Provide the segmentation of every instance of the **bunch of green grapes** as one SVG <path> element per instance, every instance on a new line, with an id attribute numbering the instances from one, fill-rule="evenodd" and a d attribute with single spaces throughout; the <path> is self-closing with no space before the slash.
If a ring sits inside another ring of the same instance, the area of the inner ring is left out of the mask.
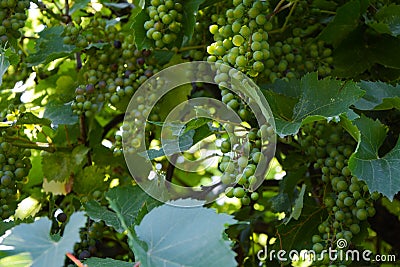
<path id="1" fill-rule="evenodd" d="M 224 63 L 236 68 L 251 77 L 255 77 L 265 69 L 264 63 L 270 56 L 270 52 L 268 40 L 268 33 L 272 28 L 272 23 L 268 21 L 267 16 L 269 12 L 268 3 L 264 1 L 240 0 L 232 0 L 233 7 L 226 10 L 226 12 L 214 18 L 215 24 L 209 25 L 209 31 L 213 34 L 215 42 L 208 46 L 207 51 L 210 55 L 207 61 Z"/>
<path id="2" fill-rule="evenodd" d="M 242 132 L 238 136 L 235 134 L 223 140 L 220 147 L 221 151 L 224 155 L 221 160 L 218 168 L 224 173 L 221 177 L 221 182 L 227 186 L 225 193 L 227 197 L 235 197 L 240 199 L 243 205 L 249 205 L 251 200 L 255 201 L 259 198 L 259 194 L 255 190 L 259 182 L 259 178 L 256 177 L 256 170 L 259 163 L 266 160 L 264 155 L 262 152 L 262 148 L 274 133 L 274 130 L 272 126 L 268 124 L 264 124 L 259 128 L 252 128 L 243 135 L 244 128 L 240 127 L 234 127 L 228 124 L 224 126 L 228 132 Z"/>
<path id="3" fill-rule="evenodd" d="M 136 152 L 144 140 L 148 143 L 151 135 L 150 133 L 156 127 L 147 121 L 159 121 L 160 119 L 157 113 L 157 108 L 154 108 L 147 103 L 154 103 L 158 98 L 157 92 L 164 84 L 164 80 L 160 79 L 158 80 L 152 79 L 146 86 L 148 95 L 146 97 L 142 95 L 138 96 L 135 100 L 137 104 L 135 109 L 127 111 L 125 115 L 124 124 L 121 126 L 120 131 L 116 136 L 116 144 L 113 148 L 115 154 L 119 155 L 122 154 L 123 149 L 128 153 L 132 154 Z"/>
<path id="4" fill-rule="evenodd" d="M 68 24 L 65 28 L 63 34 L 63 43 L 70 45 L 75 45 L 82 49 L 88 48 L 92 44 L 100 45 L 103 44 L 110 44 L 116 47 L 120 48 L 123 35 L 118 33 L 118 31 L 116 27 L 112 25 L 107 25 L 106 19 L 101 17 L 100 13 L 96 13 L 94 16 L 86 18 L 78 18 L 74 21 Z"/>
<path id="5" fill-rule="evenodd" d="M 81 228 L 80 233 L 81 242 L 74 244 L 74 253 L 79 260 L 84 260 L 93 256 L 96 256 L 97 249 L 96 246 L 96 242 L 98 242 L 102 239 L 104 235 L 108 233 L 109 229 L 105 229 L 107 228 L 102 221 L 96 222 L 91 222 L 89 219 L 85 228 Z"/>
<path id="6" fill-rule="evenodd" d="M 133 43 L 133 36 L 129 35 L 124 37 L 122 33 L 113 34 L 114 38 L 116 34 L 118 39 L 110 42 L 110 47 L 88 52 L 86 61 L 84 63 L 82 75 L 82 86 L 77 87 L 75 100 L 72 106 L 73 112 L 79 115 L 84 114 L 87 116 L 91 116 L 101 110 L 105 102 L 109 102 L 113 105 L 118 105 L 123 98 L 129 100 L 139 86 L 158 70 L 154 67 L 154 60 L 150 57 L 152 52 L 148 50 L 138 51 Z M 124 109 L 124 106 L 120 108 Z"/>
<path id="7" fill-rule="evenodd" d="M 116 232 L 113 228 L 106 225 L 103 221 L 94 222 L 89 219 L 85 227 L 80 229 L 80 242 L 74 245 L 74 253 L 79 260 L 83 260 L 87 259 L 91 257 L 113 257 L 113 258 L 126 261 L 133 258 L 133 254 L 127 247 L 124 243 L 126 243 L 126 235 Z M 67 263 L 68 265 L 69 259 Z"/>
<path id="8" fill-rule="evenodd" d="M 27 18 L 26 11 L 30 5 L 30 1 L 26 0 L 21 1 L 13 0 L 0 0 L 0 19 L 1 23 L 0 28 L 0 42 L 5 43 L 11 38 L 15 38 L 17 39 L 21 37 L 21 32 L 19 31 L 25 24 Z"/>
<path id="9" fill-rule="evenodd" d="M 149 19 L 144 24 L 144 28 L 146 31 L 146 37 L 154 41 L 154 46 L 158 48 L 171 47 L 172 44 L 177 40 L 178 36 L 182 29 L 182 25 L 183 15 L 182 16 L 183 7 L 181 3 L 176 1 L 170 0 L 151 0 L 150 5 L 146 7 L 146 11 L 149 15 Z"/>
<path id="10" fill-rule="evenodd" d="M 314 168 L 320 171 L 322 175 L 321 179 L 322 185 L 322 200 L 329 214 L 328 218 L 318 226 L 319 234 L 312 236 L 313 250 L 317 253 L 321 253 L 321 251 L 330 247 L 336 249 L 338 240 L 345 239 L 348 245 L 361 230 L 360 224 L 368 218 L 374 216 L 375 210 L 372 203 L 381 196 L 376 192 L 370 193 L 367 185 L 356 177 L 352 175 L 348 165 L 348 161 L 355 148 L 355 141 L 343 130 L 341 126 L 318 122 L 316 125 L 311 124 L 307 125 L 303 128 L 303 134 L 300 139 L 300 144 L 308 156 L 314 159 Z M 323 260 L 317 264 L 326 264 L 330 262 L 326 255 Z"/>
<path id="11" fill-rule="evenodd" d="M 22 189 L 23 185 L 28 181 L 27 177 L 32 166 L 30 159 L 31 154 L 30 150 L 21 148 L 13 145 L 12 142 L 18 139 L 24 138 L 23 132 L 19 126 L 12 126 L 0 129 L 0 219 L 6 219 L 13 215 L 17 206 L 18 200 L 18 191 Z M 19 108 L 14 107 L 14 105 L 10 105 L 7 111 L 2 113 L 0 117 L 5 121 L 9 122 L 15 120 L 19 113 L 25 110 L 23 106 Z"/>

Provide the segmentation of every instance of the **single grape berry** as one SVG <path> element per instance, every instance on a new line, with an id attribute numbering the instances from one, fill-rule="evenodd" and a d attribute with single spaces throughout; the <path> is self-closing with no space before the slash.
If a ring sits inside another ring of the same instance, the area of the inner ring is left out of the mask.
<path id="1" fill-rule="evenodd" d="M 65 213 L 61 213 L 57 215 L 57 221 L 62 223 L 66 221 L 67 219 L 67 215 Z"/>
<path id="2" fill-rule="evenodd" d="M 83 250 L 79 255 L 79 260 L 83 260 L 89 258 L 90 258 L 91 255 L 89 251 L 85 250 Z"/>

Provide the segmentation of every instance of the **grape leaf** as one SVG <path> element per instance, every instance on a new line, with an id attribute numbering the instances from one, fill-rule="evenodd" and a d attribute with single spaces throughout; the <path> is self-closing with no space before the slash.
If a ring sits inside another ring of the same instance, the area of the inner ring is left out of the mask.
<path id="1" fill-rule="evenodd" d="M 148 14 L 144 8 L 140 13 L 138 13 L 133 22 L 132 27 L 134 29 L 135 41 L 136 45 L 139 50 L 146 49 L 148 49 L 152 47 L 152 43 L 150 39 L 148 39 L 146 35 L 146 31 L 143 26 L 146 21 L 150 19 L 149 15 Z"/>
<path id="2" fill-rule="evenodd" d="M 166 124 L 161 122 L 148 122 L 156 125 L 165 127 L 166 125 L 172 131 L 172 135 L 177 136 L 177 138 L 171 139 L 162 139 L 162 145 L 163 145 L 161 149 L 151 149 L 144 152 L 138 154 L 151 160 L 160 157 L 165 156 L 169 156 L 189 150 L 192 146 L 207 137 L 214 133 L 207 123 L 211 120 L 210 119 L 204 118 L 199 118 L 190 121 L 185 125 L 181 123 L 170 123 Z"/>
<path id="3" fill-rule="evenodd" d="M 296 200 L 292 211 L 288 220 L 284 223 L 287 224 L 291 221 L 292 218 L 296 220 L 298 220 L 301 214 L 303 207 L 303 203 L 304 195 L 306 187 L 306 184 L 303 184 L 300 192 L 297 199 Z"/>
<path id="4" fill-rule="evenodd" d="M 45 110 L 43 117 L 49 119 L 54 127 L 56 127 L 59 125 L 72 125 L 77 123 L 79 118 L 75 115 L 73 113 L 70 105 L 65 104 L 54 101 L 51 101 L 46 105 Z"/>
<path id="5" fill-rule="evenodd" d="M 97 166 L 91 165 L 93 166 L 88 166 L 78 173 L 74 179 L 73 191 L 79 195 L 89 195 L 95 191 L 105 191 L 108 187 L 108 183 L 104 182 L 105 176 L 105 171 Z"/>
<path id="6" fill-rule="evenodd" d="M 335 68 L 334 70 L 334 74 L 340 77 L 348 78 L 360 74 L 369 69 L 376 64 L 380 64 L 385 67 L 399 69 L 400 67 L 400 40 L 392 36 L 384 34 L 380 35 L 375 34 L 371 34 L 362 27 L 360 27 L 351 33 L 335 50 L 333 55 Z"/>
<path id="7" fill-rule="evenodd" d="M 99 258 L 93 257 L 86 260 L 85 263 L 87 265 L 90 267 L 107 267 L 111 266 L 116 267 L 132 267 L 136 264 L 132 262 L 126 262 L 109 258 Z"/>
<path id="8" fill-rule="evenodd" d="M 51 121 L 45 118 L 40 118 L 33 114 L 29 112 L 21 114 L 16 123 L 16 125 L 31 124 L 36 124 L 46 126 L 50 126 L 51 122 Z"/>
<path id="9" fill-rule="evenodd" d="M 189 42 L 192 37 L 194 30 L 194 29 L 196 22 L 196 15 L 199 9 L 199 6 L 206 0 L 187 0 L 182 2 L 183 6 L 183 18 L 182 22 L 183 28 L 182 27 L 183 37 L 183 44 L 179 44 L 181 45 L 185 45 Z"/>
<path id="10" fill-rule="evenodd" d="M 0 87 L 2 84 L 2 79 L 7 70 L 10 65 L 10 64 L 9 60 L 5 57 L 5 55 L 3 51 L 1 51 L 0 56 Z M 1 47 L 0 49 L 2 50 Z"/>
<path id="11" fill-rule="evenodd" d="M 264 94 L 271 105 L 272 111 L 275 117 L 275 121 L 277 133 L 282 137 L 289 135 L 293 135 L 297 133 L 301 125 L 326 118 L 327 119 L 338 116 L 343 113 L 349 111 L 349 106 L 356 102 L 364 93 L 354 82 L 343 82 L 329 78 L 318 80 L 317 73 L 308 73 L 301 80 L 297 80 L 290 83 L 280 83 L 280 87 L 270 87 L 272 90 L 264 90 Z M 281 94 L 286 91 L 288 93 Z M 293 96 L 299 96 L 296 98 Z"/>
<path id="12" fill-rule="evenodd" d="M 100 205 L 97 201 L 92 200 L 83 204 L 85 208 L 85 210 L 87 214 L 92 220 L 97 221 L 103 220 L 104 221 L 106 225 L 113 227 L 116 231 L 121 232 L 125 230 L 122 226 L 115 212 L 112 211 L 108 209 L 104 206 Z"/>
<path id="13" fill-rule="evenodd" d="M 224 0 L 206 0 L 202 2 L 199 8 L 199 9 L 203 9 L 207 7 L 223 1 Z"/>
<path id="14" fill-rule="evenodd" d="M 40 64 L 46 64 L 56 59 L 68 56 L 75 50 L 75 46 L 71 45 L 66 45 L 63 41 L 62 34 L 64 30 L 64 26 L 53 26 L 55 27 L 46 28 L 41 32 L 39 34 L 39 38 L 36 39 L 36 44 L 35 48 L 36 52 L 29 55 L 27 59 L 28 66 L 36 66 Z"/>
<path id="15" fill-rule="evenodd" d="M 356 150 L 350 158 L 349 161 L 349 167 L 353 175 L 360 179 L 365 181 L 369 188 L 370 192 L 378 191 L 392 200 L 395 194 L 400 191 L 400 137 L 394 148 L 382 158 L 378 153 L 379 149 L 386 137 L 387 129 L 385 126 L 378 121 L 375 121 L 364 116 L 361 116 L 361 118 L 354 121 L 360 132 L 360 140 Z"/>
<path id="16" fill-rule="evenodd" d="M 350 1 L 345 4 L 336 10 L 336 15 L 331 23 L 329 23 L 326 27 L 321 33 L 319 37 L 320 39 L 332 44 L 336 46 L 349 35 L 352 31 L 356 29 L 359 23 L 359 18 L 361 14 L 361 8 L 360 1 Z"/>
<path id="17" fill-rule="evenodd" d="M 355 108 L 362 110 L 386 110 L 394 108 L 400 109 L 400 84 L 395 87 L 387 83 L 381 82 L 376 82 L 362 81 L 358 83 L 360 88 L 366 91 L 365 95 L 354 104 Z"/>
<path id="18" fill-rule="evenodd" d="M 32 260 L 29 254 L 30 253 L 18 253 L 20 254 L 9 256 L 7 256 L 0 259 L 0 267 L 30 267 L 32 262 Z"/>
<path id="19" fill-rule="evenodd" d="M 89 148 L 82 146 L 76 146 L 72 151 L 72 153 L 63 152 L 59 152 L 51 153 L 43 152 L 42 157 L 42 167 L 43 173 L 48 181 L 53 181 L 62 182 L 67 180 L 73 173 L 77 173 L 80 168 L 85 164 L 86 155 L 89 151 Z"/>
<path id="20" fill-rule="evenodd" d="M 277 229 L 280 237 L 278 243 L 277 241 L 274 245 L 275 248 L 284 250 L 289 251 L 293 249 L 300 251 L 304 249 L 310 248 L 312 245 L 312 241 L 311 239 L 312 235 L 316 233 L 318 225 L 326 218 L 326 214 L 325 210 L 316 203 L 314 198 L 305 195 L 303 201 L 303 209 L 301 214 L 297 221 L 292 220 L 287 224 L 281 224 Z"/>
<path id="21" fill-rule="evenodd" d="M 163 66 L 163 65 L 168 63 L 172 60 L 171 59 L 176 53 L 172 51 L 164 50 L 154 50 L 156 51 L 152 51 L 152 57 L 156 59 L 159 65 Z"/>
<path id="22" fill-rule="evenodd" d="M 31 224 L 21 224 L 11 229 L 11 234 L 5 237 L 1 244 L 5 246 L 9 246 L 13 247 L 12 253 L 16 254 L 21 253 L 29 253 L 31 260 L 29 266 L 35 267 L 50 266 L 64 266 L 65 253 L 73 251 L 74 244 L 80 240 L 79 229 L 84 226 L 86 222 L 86 218 L 82 212 L 79 212 L 72 214 L 68 223 L 65 228 L 63 236 L 57 243 L 49 234 L 52 222 L 46 218 L 42 218 Z"/>
<path id="23" fill-rule="evenodd" d="M 392 4 L 390 5 L 382 8 L 375 14 L 374 19 L 375 20 L 371 20 L 367 21 L 367 25 L 368 25 L 378 32 L 380 33 L 394 35 L 392 36 L 398 37 L 400 34 L 400 5 Z"/>
<path id="24" fill-rule="evenodd" d="M 138 223 L 142 218 L 138 216 L 144 208 L 147 212 L 160 204 L 160 202 L 156 200 L 151 197 L 138 186 L 124 186 L 122 187 L 117 187 L 110 190 L 106 193 L 106 198 L 109 202 L 111 209 L 112 209 L 123 218 L 128 227 L 132 226 L 134 223 Z"/>
<path id="25" fill-rule="evenodd" d="M 222 266 L 226 267 L 231 266 L 237 266 L 235 259 L 235 253 L 231 250 L 229 241 L 224 240 L 222 235 L 227 224 L 232 224 L 236 222 L 231 216 L 224 214 L 218 214 L 213 210 L 202 207 L 192 208 L 185 208 L 172 206 L 175 202 L 171 202 L 172 205 L 166 205 L 153 209 L 150 213 L 145 216 L 140 225 L 135 227 L 135 230 L 139 239 L 145 242 L 147 246 L 143 249 L 145 253 L 135 254 L 141 263 L 145 266 L 152 266 L 156 267 L 160 266 Z"/>
<path id="26" fill-rule="evenodd" d="M 88 4 L 91 1 L 89 0 L 75 0 L 74 3 L 70 9 L 70 13 L 72 16 L 75 12 L 85 8 Z"/>
<path id="27" fill-rule="evenodd" d="M 15 226 L 15 222 L 13 221 L 0 221 L 0 236 L 1 236 L 8 230 Z"/>
<path id="28" fill-rule="evenodd" d="M 160 203 L 150 197 L 138 186 L 126 186 L 122 187 L 117 187 L 112 189 L 106 193 L 106 197 L 111 204 L 113 210 L 110 210 L 95 201 L 90 201 L 85 203 L 84 206 L 87 213 L 90 218 L 96 221 L 102 220 L 109 226 L 113 227 L 116 231 L 121 232 L 126 231 L 121 222 L 121 218 L 118 217 L 117 212 L 121 215 L 128 228 L 129 227 L 136 222 L 137 224 L 142 218 L 142 212 L 148 213 L 147 212 L 159 204 Z"/>

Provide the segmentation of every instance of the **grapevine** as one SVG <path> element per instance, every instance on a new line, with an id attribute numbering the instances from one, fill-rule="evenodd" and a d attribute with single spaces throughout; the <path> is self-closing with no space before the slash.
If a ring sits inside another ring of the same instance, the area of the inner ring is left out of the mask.
<path id="1" fill-rule="evenodd" d="M 360 1 L 280 0 L 177 0 L 116 1 L 34 0 L 0 0 L 0 266 L 152 266 L 313 266 L 332 267 L 385 265 L 398 267 L 400 258 L 400 241 L 393 237 L 400 236 L 400 111 L 399 96 L 400 84 L 400 2 L 383 0 Z"/>

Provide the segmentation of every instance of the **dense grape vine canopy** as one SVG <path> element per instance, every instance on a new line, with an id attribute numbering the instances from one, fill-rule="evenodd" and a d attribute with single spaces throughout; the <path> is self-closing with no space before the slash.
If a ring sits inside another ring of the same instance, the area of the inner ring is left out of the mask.
<path id="1" fill-rule="evenodd" d="M 202 267 L 257 266 L 399 266 L 400 262 L 400 57 L 400 1 L 372 0 L 332 1 L 316 0 L 34 0 L 0 0 L 0 266 L 61 266 L 169 267 L 186 266 Z"/>

